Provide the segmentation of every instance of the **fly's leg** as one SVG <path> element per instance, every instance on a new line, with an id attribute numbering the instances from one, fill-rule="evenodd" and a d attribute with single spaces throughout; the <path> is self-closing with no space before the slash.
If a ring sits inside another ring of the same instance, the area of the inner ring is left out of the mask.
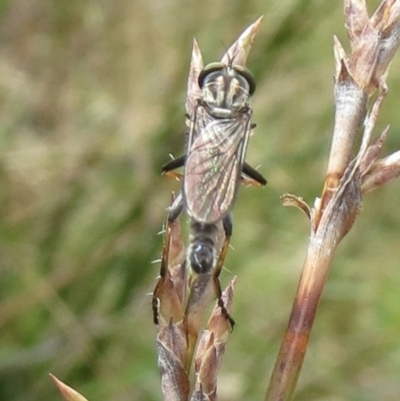
<path id="1" fill-rule="evenodd" d="M 179 216 L 183 208 L 183 198 L 180 192 L 172 204 L 168 209 L 168 212 L 165 230 L 163 245 L 163 249 L 161 261 L 160 274 L 160 278 L 153 293 L 152 303 L 153 317 L 154 324 L 159 325 L 159 320 L 158 316 L 159 314 L 159 302 L 160 304 L 158 293 L 161 286 L 166 276 L 168 269 L 169 252 L 170 248 L 171 238 L 171 225 Z"/>
<path id="2" fill-rule="evenodd" d="M 229 246 L 233 226 L 232 222 L 232 218 L 229 213 L 223 220 L 223 226 L 225 234 L 225 238 L 221 250 L 216 266 L 213 272 L 213 278 L 214 290 L 216 294 L 217 298 L 218 305 L 221 309 L 221 312 L 229 322 L 232 330 L 234 329 L 235 322 L 228 312 L 222 298 L 222 292 L 219 277 Z"/>
<path id="3" fill-rule="evenodd" d="M 260 186 L 265 186 L 267 182 L 267 180 L 256 170 L 248 164 L 249 163 L 244 162 L 242 167 L 242 181 L 245 181 L 245 183 L 249 183 L 253 185 Z M 246 180 L 246 179 L 243 175 L 243 174 L 251 179 L 252 180 Z"/>
<path id="4" fill-rule="evenodd" d="M 244 162 L 242 168 L 242 173 L 241 177 L 243 183 L 257 186 L 266 186 L 267 180 L 258 171 L 248 164 L 249 163 Z M 186 155 L 183 155 L 170 161 L 162 166 L 162 173 L 170 178 L 174 178 L 180 180 L 182 179 L 182 174 L 171 171 L 179 168 L 184 167 L 186 160 Z M 247 179 L 246 176 L 250 178 L 251 179 Z"/>
<path id="5" fill-rule="evenodd" d="M 178 168 L 183 167 L 186 161 L 186 155 L 183 155 L 179 157 L 171 160 L 162 166 L 161 172 L 169 177 L 176 178 L 175 176 L 179 176 L 180 177 L 181 175 L 177 173 L 173 173 L 172 170 L 174 170 Z"/>
<path id="6" fill-rule="evenodd" d="M 167 222 L 171 223 L 177 219 L 182 211 L 184 206 L 182 192 L 180 192 L 175 199 L 172 204 L 167 210 L 168 213 L 167 218 Z"/>
<path id="7" fill-rule="evenodd" d="M 163 245 L 163 249 L 162 254 L 160 272 L 160 278 L 153 293 L 152 303 L 153 319 L 154 324 L 159 325 L 159 317 L 160 299 L 158 295 L 159 290 L 166 276 L 168 268 L 168 262 L 170 245 L 171 235 L 171 228 L 170 221 L 167 219 L 165 230 Z"/>

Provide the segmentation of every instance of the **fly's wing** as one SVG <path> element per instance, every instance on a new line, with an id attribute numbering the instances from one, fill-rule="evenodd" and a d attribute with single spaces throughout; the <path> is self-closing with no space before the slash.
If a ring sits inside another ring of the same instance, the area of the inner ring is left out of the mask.
<path id="1" fill-rule="evenodd" d="M 198 132 L 194 141 L 188 152 L 185 168 L 183 187 L 183 193 L 188 214 L 197 221 L 203 223 L 213 223 L 223 218 L 232 208 L 240 181 L 241 171 L 246 149 L 251 117 L 247 114 L 243 114 L 234 120 L 211 120 Z"/>

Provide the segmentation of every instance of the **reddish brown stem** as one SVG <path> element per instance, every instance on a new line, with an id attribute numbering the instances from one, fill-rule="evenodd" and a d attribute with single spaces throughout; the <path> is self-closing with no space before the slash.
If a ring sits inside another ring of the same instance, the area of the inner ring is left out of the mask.
<path id="1" fill-rule="evenodd" d="M 343 236 L 348 232 L 360 210 L 362 201 L 361 197 L 360 178 L 358 165 L 354 163 L 347 168 L 336 193 L 322 215 L 318 228 L 312 231 L 308 250 L 288 325 L 276 362 L 267 392 L 265 401 L 285 401 L 290 400 L 294 392 L 306 352 L 310 335 L 317 309 L 335 252 Z"/>
<path id="2" fill-rule="evenodd" d="M 287 329 L 276 362 L 265 400 L 268 401 L 289 400 L 293 394 L 306 352 L 311 331 L 319 302 L 334 254 L 332 247 L 326 246 L 321 246 L 315 237 L 311 241 L 291 313 Z"/>

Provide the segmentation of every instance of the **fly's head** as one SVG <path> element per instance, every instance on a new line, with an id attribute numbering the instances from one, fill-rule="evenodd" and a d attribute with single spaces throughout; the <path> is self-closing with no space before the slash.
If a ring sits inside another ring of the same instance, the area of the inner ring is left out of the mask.
<path id="1" fill-rule="evenodd" d="M 222 117 L 228 117 L 235 114 L 248 107 L 249 99 L 254 93 L 256 86 L 254 76 L 246 67 L 216 62 L 208 65 L 199 73 L 198 83 L 201 90 L 201 94 L 203 103 L 208 106 L 212 113 Z"/>

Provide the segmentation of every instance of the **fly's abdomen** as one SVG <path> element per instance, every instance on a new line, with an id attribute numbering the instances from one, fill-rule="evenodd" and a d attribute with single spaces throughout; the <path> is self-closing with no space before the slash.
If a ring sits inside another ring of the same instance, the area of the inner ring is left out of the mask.
<path id="1" fill-rule="evenodd" d="M 188 255 L 188 259 L 191 267 L 195 273 L 202 274 L 210 272 L 214 267 L 217 252 L 216 248 L 218 233 L 218 228 L 216 224 L 204 224 L 193 221 L 191 222 L 190 245 Z"/>

